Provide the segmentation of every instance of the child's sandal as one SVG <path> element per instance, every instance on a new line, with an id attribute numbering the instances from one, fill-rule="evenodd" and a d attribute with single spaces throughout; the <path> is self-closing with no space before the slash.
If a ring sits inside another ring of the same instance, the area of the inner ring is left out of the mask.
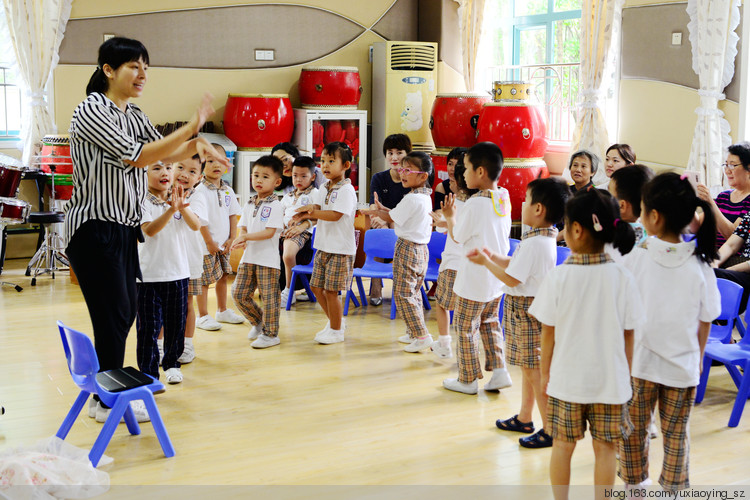
<path id="1" fill-rule="evenodd" d="M 551 447 L 553 444 L 553 438 L 544 431 L 544 429 L 540 429 L 537 433 L 527 437 L 520 438 L 519 442 L 522 447 L 535 449 L 538 448 L 542 448 Z"/>
<path id="2" fill-rule="evenodd" d="M 496 425 L 500 430 L 518 432 L 529 434 L 534 433 L 535 429 L 533 422 L 524 423 L 518 420 L 518 413 L 512 417 L 508 419 L 504 420 L 497 420 Z"/>

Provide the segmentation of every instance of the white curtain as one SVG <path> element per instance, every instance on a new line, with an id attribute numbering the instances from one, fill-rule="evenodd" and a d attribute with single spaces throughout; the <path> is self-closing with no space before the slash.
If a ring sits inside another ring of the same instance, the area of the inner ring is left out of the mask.
<path id="1" fill-rule="evenodd" d="M 582 7 L 580 53 L 580 93 L 581 101 L 578 121 L 575 129 L 571 146 L 571 152 L 580 149 L 587 149 L 599 156 L 602 157 L 609 145 L 609 138 L 606 123 L 601 108 L 604 92 L 603 84 L 610 69 L 610 51 L 613 41 L 619 37 L 623 4 L 625 0 L 583 0 Z M 595 186 L 604 183 L 607 179 L 602 167 L 593 178 Z"/>
<path id="2" fill-rule="evenodd" d="M 56 131 L 46 97 L 46 86 L 59 59 L 58 51 L 70 13 L 73 0 L 3 0 L 8 30 L 15 54 L 19 72 L 25 83 L 28 93 L 22 118 L 22 129 L 21 133 L 24 164 L 28 164 L 35 145 L 45 135 Z"/>
<path id="3" fill-rule="evenodd" d="M 702 181 L 710 187 L 722 185 L 722 164 L 725 159 L 726 150 L 731 141 L 729 123 L 723 118 L 724 114 L 718 108 L 718 102 L 726 98 L 722 91 L 730 82 L 734 74 L 734 60 L 737 54 L 737 45 L 739 38 L 735 32 L 740 20 L 740 0 L 688 0 L 687 9 L 690 20 L 688 25 L 689 37 L 692 47 L 692 66 L 699 79 L 700 106 L 695 110 L 698 117 L 694 133 L 687 170 L 699 172 Z"/>
<path id="4" fill-rule="evenodd" d="M 466 89 L 468 92 L 475 90 L 476 64 L 482 29 L 485 0 L 453 0 L 459 4 L 458 10 L 459 26 L 463 67 L 463 73 Z"/>

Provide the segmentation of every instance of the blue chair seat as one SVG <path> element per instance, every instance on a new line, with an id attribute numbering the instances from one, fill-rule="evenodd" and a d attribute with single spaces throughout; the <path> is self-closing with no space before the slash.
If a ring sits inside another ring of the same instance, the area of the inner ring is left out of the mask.
<path id="1" fill-rule="evenodd" d="M 703 362 L 703 368 L 696 394 L 696 404 L 701 403 L 705 394 L 712 360 L 716 360 L 724 364 L 738 390 L 728 424 L 729 427 L 736 427 L 739 423 L 747 400 L 750 396 L 750 336 L 745 335 L 737 344 L 725 344 L 718 342 L 711 342 L 706 345 Z"/>
<path id="2" fill-rule="evenodd" d="M 313 247 L 316 233 L 316 229 L 314 226 L 311 237 L 311 245 L 313 248 L 313 254 L 309 263 L 305 264 L 295 265 L 292 269 L 292 273 L 290 281 L 290 293 L 288 294 L 287 301 L 284 308 L 288 311 L 291 309 L 294 291 L 296 287 L 296 280 L 299 278 L 308 296 L 308 300 L 311 302 L 316 302 L 316 299 L 309 285 L 308 276 L 312 276 L 315 257 L 317 250 Z"/>

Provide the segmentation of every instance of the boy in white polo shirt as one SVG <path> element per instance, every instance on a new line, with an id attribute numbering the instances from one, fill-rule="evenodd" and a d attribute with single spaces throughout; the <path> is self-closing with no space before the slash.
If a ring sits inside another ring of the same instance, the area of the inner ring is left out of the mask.
<path id="1" fill-rule="evenodd" d="M 425 185 L 430 183 L 433 166 L 430 157 L 422 152 L 410 152 L 402 161 L 398 170 L 402 185 L 411 189 L 393 209 L 389 209 L 380 203 L 376 193 L 373 195 L 377 209 L 366 211 L 388 223 L 393 223 L 397 239 L 393 261 L 393 298 L 406 324 L 407 334 L 399 338 L 400 342 L 408 344 L 404 349 L 405 352 L 415 353 L 432 347 L 433 340 L 425 324 L 421 291 L 429 260 L 428 244 L 431 236 L 431 189 Z"/>
<path id="2" fill-rule="evenodd" d="M 207 214 L 208 224 L 203 223 L 200 231 L 204 241 L 204 256 L 202 282 L 202 292 L 198 299 L 199 316 L 196 323 L 197 327 L 206 330 L 217 330 L 221 328 L 220 322 L 238 324 L 244 322 L 244 318 L 227 307 L 227 279 L 232 270 L 229 260 L 230 249 L 236 234 L 236 224 L 241 212 L 241 208 L 231 187 L 221 178 L 226 169 L 223 164 L 211 157 L 207 157 L 204 165 L 202 182 L 197 186 L 193 196 L 203 196 Z M 210 285 L 215 283 L 217 303 L 216 320 L 208 314 L 208 290 Z M 220 146 L 214 145 L 218 150 L 223 151 Z"/>
<path id="3" fill-rule="evenodd" d="M 137 359 L 139 370 L 158 379 L 159 354 L 157 340 L 161 327 L 164 326 L 164 356 L 161 362 L 168 384 L 181 383 L 183 378 L 178 360 L 183 351 L 190 269 L 185 240 L 191 231 L 198 231 L 201 222 L 188 206 L 183 188 L 179 185 L 170 193 L 173 180 L 172 164 L 157 163 L 148 167 L 148 191 L 141 206 L 142 216 L 141 227 L 145 236 L 145 242 L 139 245 L 139 258 L 143 281 L 137 284 Z"/>
<path id="4" fill-rule="evenodd" d="M 498 281 L 487 268 L 473 263 L 464 255 L 460 262 L 454 287 L 457 298 L 454 319 L 454 328 L 458 336 L 458 379 L 444 379 L 443 386 L 449 390 L 471 394 L 477 394 L 477 379 L 483 377 L 476 338 L 478 329 L 485 349 L 486 361 L 485 369 L 493 372 L 492 379 L 485 385 L 484 390 L 498 390 L 510 386 L 512 382 L 504 361 L 498 314 L 503 288 L 502 282 Z M 449 236 L 466 248 L 481 248 L 486 247 L 496 254 L 507 255 L 509 251 L 509 237 L 511 225 L 511 208 L 509 195 L 506 189 L 496 187 L 503 165 L 503 157 L 499 146 L 489 142 L 482 142 L 471 147 L 464 157 L 465 171 L 464 176 L 468 189 L 480 189 L 465 204 L 457 218 L 454 207 L 455 196 L 449 195 L 443 206 L 443 215 L 446 220 Z"/>
<path id="5" fill-rule="evenodd" d="M 233 299 L 242 313 L 253 325 L 248 336 L 253 341 L 251 346 L 257 349 L 268 348 L 279 344 L 280 287 L 279 282 L 280 268 L 279 237 L 283 227 L 283 208 L 274 191 L 282 183 L 283 162 L 270 154 L 259 158 L 253 166 L 251 180 L 253 189 L 257 194 L 249 199 L 243 210 L 238 226 L 239 233 L 231 248 L 245 248 L 232 290 Z M 252 299 L 257 287 L 263 302 L 263 309 Z"/>

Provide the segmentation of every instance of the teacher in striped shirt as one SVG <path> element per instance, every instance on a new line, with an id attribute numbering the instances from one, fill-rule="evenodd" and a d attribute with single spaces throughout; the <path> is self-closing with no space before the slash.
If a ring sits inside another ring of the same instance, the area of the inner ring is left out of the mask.
<path id="1" fill-rule="evenodd" d="M 214 110 L 210 103 L 212 97 L 207 93 L 189 123 L 164 138 L 160 135 L 144 113 L 129 100 L 141 96 L 146 83 L 149 58 L 146 48 L 138 41 L 117 36 L 100 45 L 97 68 L 86 87 L 87 97 L 75 110 L 70 127 L 70 145 L 74 165 L 72 197 L 66 207 L 66 233 L 69 239 L 66 253 L 77 277 L 91 317 L 98 359 L 101 371 L 123 367 L 127 334 L 136 316 L 136 279 L 141 277 L 136 243 L 143 238 L 140 229 L 141 205 L 146 189 L 146 167 L 158 161 L 173 162 L 199 154 L 202 160 L 206 155 L 222 158 L 205 139 L 193 138 Z"/>

